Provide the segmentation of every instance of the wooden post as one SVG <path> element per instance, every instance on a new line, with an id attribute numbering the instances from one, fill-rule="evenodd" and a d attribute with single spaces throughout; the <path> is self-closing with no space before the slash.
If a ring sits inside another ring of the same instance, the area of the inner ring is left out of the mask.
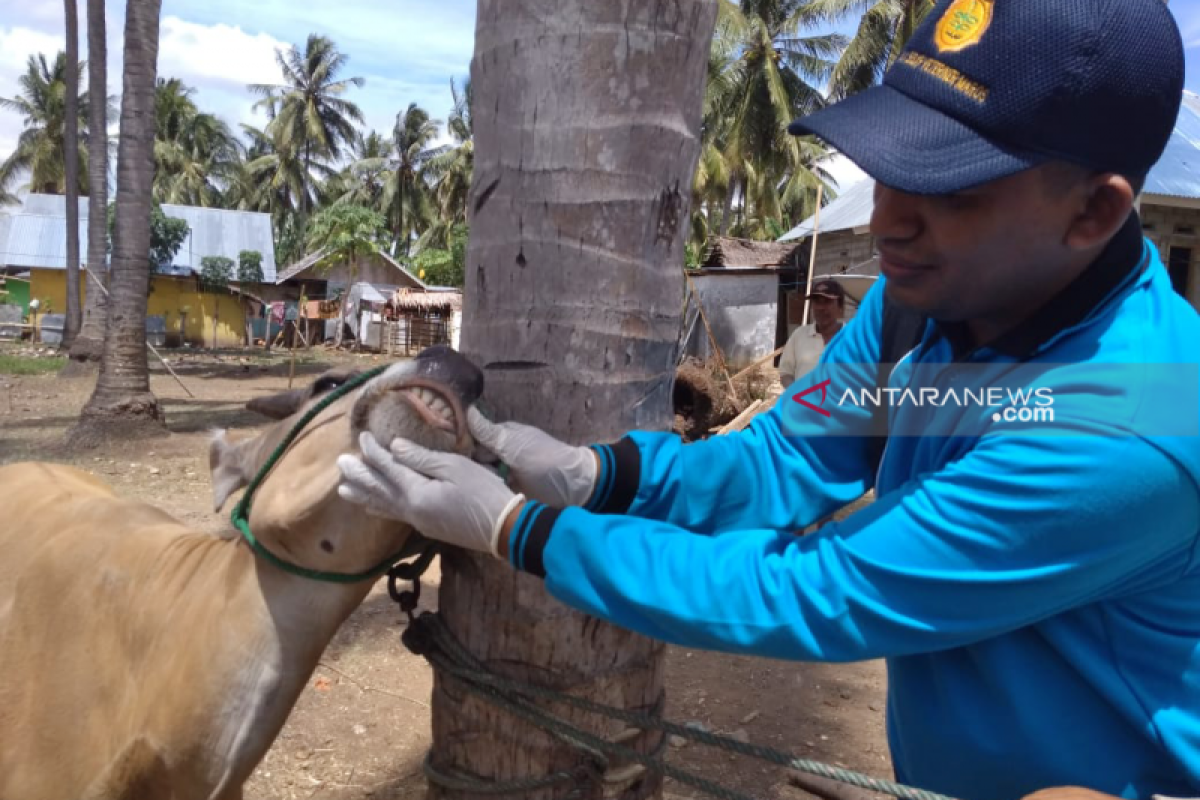
<path id="1" fill-rule="evenodd" d="M 295 336 L 288 340 L 290 357 L 289 362 L 289 370 L 288 389 L 292 388 L 295 372 Z M 292 319 L 293 333 L 297 331 L 296 321 Z M 287 321 L 285 317 L 285 322 L 284 329 L 286 330 Z"/>
<path id="2" fill-rule="evenodd" d="M 805 294 L 804 310 L 801 325 L 808 324 L 808 317 L 810 302 L 809 297 L 811 290 L 816 267 L 815 257 L 819 232 L 821 203 L 823 195 L 823 183 L 819 183 L 816 204 L 812 242 L 807 280 L 807 286 Z"/>

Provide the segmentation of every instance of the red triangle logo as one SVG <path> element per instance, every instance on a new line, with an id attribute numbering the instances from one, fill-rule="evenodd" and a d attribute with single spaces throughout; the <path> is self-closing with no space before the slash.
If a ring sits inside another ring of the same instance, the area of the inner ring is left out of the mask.
<path id="1" fill-rule="evenodd" d="M 831 413 L 822 407 L 826 399 L 828 386 L 831 384 L 831 378 L 808 388 L 792 397 L 793 400 L 810 409 L 826 417 L 831 417 Z M 816 405 L 802 398 L 818 390 L 821 392 L 820 405 Z"/>

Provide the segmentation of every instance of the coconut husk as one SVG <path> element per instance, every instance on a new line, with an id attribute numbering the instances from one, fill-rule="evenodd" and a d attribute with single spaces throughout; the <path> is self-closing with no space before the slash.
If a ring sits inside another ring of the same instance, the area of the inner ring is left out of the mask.
<path id="1" fill-rule="evenodd" d="M 757 400 L 763 401 L 754 415 L 767 410 L 774 404 L 770 402 L 782 392 L 776 368 L 765 365 L 738 379 L 739 397 L 732 397 L 726 378 L 714 362 L 704 362 L 689 356 L 677 370 L 673 399 L 675 417 L 673 430 L 687 442 L 706 438 L 733 420 Z"/>
<path id="2" fill-rule="evenodd" d="M 673 402 L 675 414 L 675 431 L 687 441 L 693 441 L 707 436 L 712 428 L 720 426 L 730 421 L 739 413 L 740 409 L 717 374 L 717 367 L 689 357 L 677 370 L 673 395 Z"/>

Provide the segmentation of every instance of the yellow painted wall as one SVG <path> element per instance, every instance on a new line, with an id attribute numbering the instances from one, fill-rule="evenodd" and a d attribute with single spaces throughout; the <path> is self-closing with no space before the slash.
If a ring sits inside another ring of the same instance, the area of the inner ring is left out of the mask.
<path id="1" fill-rule="evenodd" d="M 164 316 L 168 342 L 177 343 L 182 311 L 187 310 L 185 328 L 186 340 L 194 346 L 213 347 L 213 313 L 218 314 L 216 347 L 240 347 L 245 341 L 245 310 L 242 300 L 237 296 L 225 292 L 213 293 L 198 293 L 195 280 L 165 276 L 154 276 L 146 313 L 151 316 Z M 64 270 L 33 269 L 31 273 L 31 297 L 51 302 L 51 313 L 65 313 L 66 289 L 66 274 Z M 45 311 L 39 310 L 39 319 Z"/>

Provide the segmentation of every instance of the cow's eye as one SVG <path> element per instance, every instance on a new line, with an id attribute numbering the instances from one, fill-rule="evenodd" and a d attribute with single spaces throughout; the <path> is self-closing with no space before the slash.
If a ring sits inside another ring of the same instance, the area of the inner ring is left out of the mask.
<path id="1" fill-rule="evenodd" d="M 318 379 L 314 386 L 313 395 L 319 395 L 337 388 L 344 382 L 344 378 L 327 376 Z"/>

